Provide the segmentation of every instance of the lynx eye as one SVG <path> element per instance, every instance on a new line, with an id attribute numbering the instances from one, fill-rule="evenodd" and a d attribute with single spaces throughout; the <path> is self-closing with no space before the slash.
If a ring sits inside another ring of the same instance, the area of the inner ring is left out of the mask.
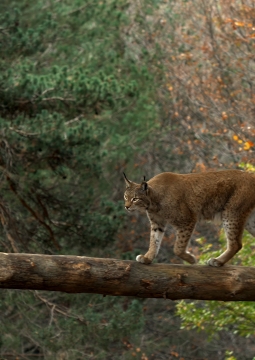
<path id="1" fill-rule="evenodd" d="M 139 200 L 138 198 L 132 198 L 132 201 L 135 202 Z"/>
<path id="2" fill-rule="evenodd" d="M 124 196 L 124 200 L 128 200 L 127 196 L 125 194 Z"/>

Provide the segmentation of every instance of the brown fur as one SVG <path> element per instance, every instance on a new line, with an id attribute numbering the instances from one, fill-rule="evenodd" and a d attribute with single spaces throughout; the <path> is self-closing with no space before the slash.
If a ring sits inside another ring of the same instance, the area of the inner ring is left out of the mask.
<path id="1" fill-rule="evenodd" d="M 242 247 L 242 236 L 244 227 L 255 237 L 255 175 L 238 170 L 226 170 L 192 174 L 176 174 L 168 172 L 159 174 L 148 181 L 143 181 L 140 185 L 127 179 L 125 175 L 126 189 L 124 194 L 125 208 L 129 211 L 137 210 L 142 212 L 146 212 L 151 224 L 151 230 L 149 250 L 146 254 L 137 256 L 137 261 L 148 264 L 152 262 L 159 250 L 167 223 L 171 225 L 176 229 L 176 241 L 174 247 L 175 254 L 191 264 L 196 263 L 196 258 L 186 250 L 191 236 L 197 222 L 203 219 L 208 220 L 221 219 L 227 239 L 227 250 L 218 257 L 207 262 L 212 266 L 222 266 L 234 256 Z"/>

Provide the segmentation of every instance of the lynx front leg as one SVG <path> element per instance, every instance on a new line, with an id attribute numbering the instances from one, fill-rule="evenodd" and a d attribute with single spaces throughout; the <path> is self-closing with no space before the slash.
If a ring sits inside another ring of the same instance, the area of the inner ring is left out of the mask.
<path id="1" fill-rule="evenodd" d="M 155 223 L 151 222 L 151 229 L 150 240 L 149 249 L 145 255 L 139 255 L 135 258 L 138 262 L 146 264 L 150 264 L 157 255 L 160 248 L 161 242 L 164 235 L 165 227 L 166 226 L 159 225 Z"/>
<path id="2" fill-rule="evenodd" d="M 195 256 L 191 254 L 191 253 L 187 251 L 187 247 L 191 236 L 195 226 L 195 223 L 192 223 L 187 226 L 181 228 L 177 228 L 176 233 L 176 241 L 174 247 L 174 253 L 181 258 L 191 264 L 195 264 L 197 262 Z"/>
<path id="3" fill-rule="evenodd" d="M 218 267 L 222 266 L 232 258 L 242 247 L 242 238 L 244 226 L 243 221 L 237 218 L 230 217 L 226 215 L 223 219 L 223 225 L 227 239 L 227 250 L 221 254 L 221 255 L 216 258 L 212 258 L 207 261 L 208 265 Z"/>

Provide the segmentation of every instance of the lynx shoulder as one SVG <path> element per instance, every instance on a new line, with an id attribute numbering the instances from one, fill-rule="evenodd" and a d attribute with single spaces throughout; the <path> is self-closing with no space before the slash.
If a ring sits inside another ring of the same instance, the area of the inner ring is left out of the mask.
<path id="1" fill-rule="evenodd" d="M 196 263 L 196 258 L 187 249 L 190 238 L 197 222 L 204 219 L 206 220 L 221 219 L 227 242 L 227 249 L 219 256 L 208 261 L 211 266 L 222 266 L 232 258 L 242 247 L 242 236 L 245 228 L 255 237 L 255 174 L 236 170 L 224 170 L 193 174 L 178 174 L 167 172 L 157 175 L 148 181 L 143 181 L 139 184 L 129 180 L 124 173 L 126 188 L 124 196 L 126 210 L 130 212 L 136 210 L 146 213 L 151 225 L 150 242 L 148 252 L 144 255 L 137 255 L 136 261 L 146 264 L 151 263 L 158 253 L 167 223 L 171 225 L 176 229 L 176 239 L 174 247 L 174 253 L 184 260 L 192 264 Z"/>

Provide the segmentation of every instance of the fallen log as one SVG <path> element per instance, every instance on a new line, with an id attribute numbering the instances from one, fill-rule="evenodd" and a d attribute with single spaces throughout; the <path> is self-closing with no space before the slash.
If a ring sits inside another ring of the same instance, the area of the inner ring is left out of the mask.
<path id="1" fill-rule="evenodd" d="M 218 268 L 203 265 L 180 265 L 158 264 L 145 265 L 134 261 L 127 261 L 105 258 L 93 258 L 81 256 L 70 256 L 10 253 L 0 253 L 0 288 L 58 291 L 70 293 L 93 293 L 116 296 L 133 296 L 145 298 L 186 299 L 235 301 L 255 301 L 255 267 L 229 266 Z"/>

